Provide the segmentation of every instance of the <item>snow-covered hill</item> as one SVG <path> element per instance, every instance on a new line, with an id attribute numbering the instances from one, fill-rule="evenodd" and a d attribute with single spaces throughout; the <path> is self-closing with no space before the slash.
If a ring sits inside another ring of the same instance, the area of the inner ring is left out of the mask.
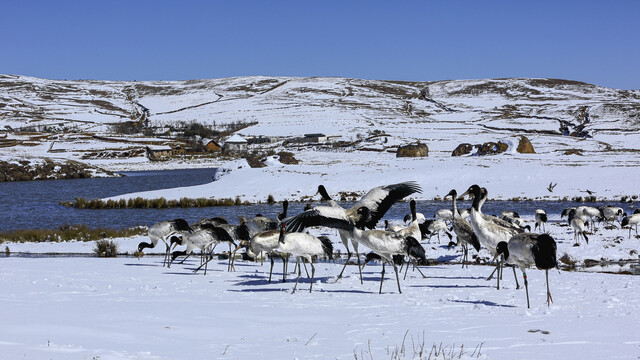
<path id="1" fill-rule="evenodd" d="M 550 79 L 507 79 L 410 82 L 331 78 L 250 77 L 162 82 L 69 81 L 47 80 L 15 75 L 0 75 L 0 127 L 10 131 L 0 132 L 3 158 L 47 157 L 80 160 L 111 170 L 144 169 L 163 167 L 218 166 L 217 161 L 149 163 L 145 156 L 113 158 L 88 157 L 84 155 L 107 149 L 124 152 L 150 144 L 166 144 L 168 139 L 121 136 L 108 142 L 93 135 L 115 137 L 113 124 L 129 121 L 143 121 L 155 128 L 191 121 L 218 126 L 233 123 L 257 123 L 240 131 L 242 135 L 299 136 L 309 133 L 322 133 L 346 141 L 365 139 L 376 133 L 388 134 L 385 140 L 361 146 L 375 150 L 420 141 L 429 145 L 429 157 L 420 159 L 396 159 L 392 153 L 361 151 L 336 154 L 310 149 L 297 153 L 302 165 L 273 169 L 247 169 L 251 176 L 236 177 L 231 190 L 224 177 L 201 196 L 219 197 L 233 195 L 262 200 L 269 193 L 283 197 L 307 195 L 319 181 L 330 182 L 335 192 L 343 190 L 364 191 L 372 185 L 410 179 L 418 180 L 425 188 L 424 198 L 432 198 L 454 186 L 468 186 L 470 181 L 485 183 L 494 197 L 586 196 L 586 188 L 605 198 L 637 194 L 623 179 L 636 176 L 640 150 L 640 91 L 615 90 L 574 81 Z M 536 154 L 519 154 L 512 151 L 494 156 L 479 157 L 473 156 L 451 157 L 452 151 L 461 143 L 479 144 L 502 139 L 516 143 L 520 135 L 528 136 Z M 296 182 L 287 182 L 275 175 L 288 170 Z M 549 182 L 560 183 L 552 194 L 545 190 Z M 344 182 L 344 170 L 353 179 L 348 187 Z M 259 186 L 249 186 L 255 177 L 262 179 Z"/>

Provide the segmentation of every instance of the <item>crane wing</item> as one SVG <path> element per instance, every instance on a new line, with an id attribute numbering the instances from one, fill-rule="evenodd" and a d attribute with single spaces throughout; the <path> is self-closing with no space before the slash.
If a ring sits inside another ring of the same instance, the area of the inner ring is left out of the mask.
<path id="1" fill-rule="evenodd" d="M 308 227 L 321 226 L 332 228 L 341 229 L 349 231 L 353 230 L 354 226 L 354 222 L 347 215 L 345 210 L 341 208 L 323 206 L 319 206 L 306 211 L 300 214 L 285 220 L 286 228 L 286 232 L 298 232 Z"/>
<path id="2" fill-rule="evenodd" d="M 370 229 L 374 229 L 378 221 L 382 218 L 392 205 L 405 197 L 415 193 L 421 193 L 422 191 L 420 187 L 416 182 L 411 181 L 400 183 L 377 187 L 372 189 L 350 208 L 349 211 L 355 213 L 359 207 L 367 207 L 370 211 L 370 217 L 365 224 L 366 227 Z"/>

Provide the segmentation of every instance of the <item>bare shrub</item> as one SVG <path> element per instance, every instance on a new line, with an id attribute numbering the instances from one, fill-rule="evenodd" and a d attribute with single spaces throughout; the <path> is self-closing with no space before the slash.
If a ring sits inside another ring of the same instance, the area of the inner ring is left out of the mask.
<path id="1" fill-rule="evenodd" d="M 97 256 L 102 257 L 116 257 L 118 252 L 118 246 L 116 242 L 112 240 L 98 240 L 95 244 L 93 251 Z"/>

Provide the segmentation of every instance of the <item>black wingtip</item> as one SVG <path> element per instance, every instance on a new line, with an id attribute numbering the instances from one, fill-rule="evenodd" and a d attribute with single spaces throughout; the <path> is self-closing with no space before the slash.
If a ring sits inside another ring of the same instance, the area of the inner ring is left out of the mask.
<path id="1" fill-rule="evenodd" d="M 322 247 L 325 255 L 329 260 L 333 259 L 333 245 L 331 241 L 328 237 L 324 236 L 320 236 L 318 239 L 321 241 Z"/>

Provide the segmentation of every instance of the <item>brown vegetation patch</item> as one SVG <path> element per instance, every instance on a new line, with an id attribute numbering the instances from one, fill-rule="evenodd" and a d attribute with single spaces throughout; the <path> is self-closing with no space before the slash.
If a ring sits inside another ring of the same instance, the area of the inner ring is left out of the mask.
<path id="1" fill-rule="evenodd" d="M 138 208 L 138 209 L 153 208 L 159 209 L 180 207 L 181 208 L 193 208 L 223 206 L 248 205 L 248 201 L 242 201 L 238 196 L 234 199 L 228 198 L 217 199 L 213 198 L 182 198 L 178 200 L 166 200 L 165 198 L 147 199 L 138 197 L 135 198 L 112 200 L 77 198 L 73 201 L 60 202 L 60 205 L 82 209 L 115 209 Z"/>

